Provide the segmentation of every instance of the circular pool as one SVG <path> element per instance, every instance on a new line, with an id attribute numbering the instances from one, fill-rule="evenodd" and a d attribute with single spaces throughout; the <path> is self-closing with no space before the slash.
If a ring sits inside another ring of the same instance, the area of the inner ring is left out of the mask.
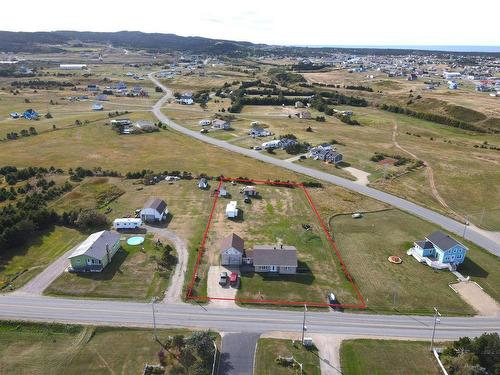
<path id="1" fill-rule="evenodd" d="M 144 241 L 144 237 L 136 236 L 135 237 L 131 237 L 127 239 L 127 244 L 130 245 L 134 246 L 135 245 L 139 245 L 143 243 Z"/>

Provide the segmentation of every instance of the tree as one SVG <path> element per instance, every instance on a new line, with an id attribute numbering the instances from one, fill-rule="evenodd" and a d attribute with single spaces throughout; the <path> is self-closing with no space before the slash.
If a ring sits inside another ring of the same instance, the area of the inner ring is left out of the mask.
<path id="1" fill-rule="evenodd" d="M 107 217 L 103 214 L 93 209 L 86 209 L 88 210 L 83 210 L 79 213 L 75 223 L 77 226 L 83 229 L 100 228 L 106 227 L 109 223 Z"/>

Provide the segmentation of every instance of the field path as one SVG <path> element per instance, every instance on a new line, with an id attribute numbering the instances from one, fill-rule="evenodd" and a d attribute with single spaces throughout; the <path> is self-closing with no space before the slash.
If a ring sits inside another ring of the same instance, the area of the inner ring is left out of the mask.
<path id="1" fill-rule="evenodd" d="M 446 209 L 454 215 L 462 220 L 467 221 L 464 217 L 449 207 L 445 200 L 441 197 L 437 189 L 432 168 L 428 162 L 420 158 L 416 155 L 410 151 L 401 146 L 397 141 L 397 136 L 398 126 L 396 122 L 394 125 L 392 135 L 392 139 L 394 146 L 409 155 L 413 158 L 418 160 L 418 159 L 422 160 L 426 168 L 426 174 L 431 190 L 432 194 L 437 201 Z"/>
<path id="2" fill-rule="evenodd" d="M 187 245 L 184 239 L 180 237 L 173 231 L 166 228 L 162 228 L 145 225 L 145 227 L 149 233 L 153 233 L 159 237 L 164 238 L 172 242 L 175 247 L 177 253 L 178 261 L 171 279 L 170 285 L 165 293 L 162 303 L 179 303 L 183 301 L 181 297 L 184 280 L 184 276 L 186 272 L 188 260 L 188 252 Z"/>

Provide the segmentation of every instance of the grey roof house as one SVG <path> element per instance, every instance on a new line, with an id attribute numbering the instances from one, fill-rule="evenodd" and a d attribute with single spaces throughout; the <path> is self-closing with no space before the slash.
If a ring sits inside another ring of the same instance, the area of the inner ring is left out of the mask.
<path id="1" fill-rule="evenodd" d="M 71 269 L 77 272 L 100 272 L 110 263 L 112 258 L 116 253 L 120 247 L 120 234 L 114 231 L 101 231 L 92 234 L 75 249 L 72 254 L 68 257 L 70 262 Z"/>
<path id="2" fill-rule="evenodd" d="M 295 274 L 297 269 L 297 249 L 293 246 L 280 245 L 276 246 L 270 245 L 257 245 L 245 255 L 253 260 L 253 265 L 255 269 L 255 272 L 260 272 L 264 273 L 271 272 L 282 274 Z"/>

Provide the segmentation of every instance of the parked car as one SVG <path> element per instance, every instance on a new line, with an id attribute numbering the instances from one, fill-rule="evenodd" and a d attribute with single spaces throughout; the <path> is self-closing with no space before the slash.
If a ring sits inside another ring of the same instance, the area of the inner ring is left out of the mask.
<path id="1" fill-rule="evenodd" d="M 219 280 L 219 284 L 223 286 L 227 284 L 228 280 L 228 276 L 227 272 L 221 272 L 220 275 Z"/>
<path id="2" fill-rule="evenodd" d="M 244 195 L 244 203 L 251 203 L 251 200 L 248 195 Z"/>
<path id="3" fill-rule="evenodd" d="M 256 147 L 255 145 L 254 150 L 259 150 L 257 151 L 262 150 L 262 147 L 258 146 L 257 146 Z"/>
<path id="4" fill-rule="evenodd" d="M 234 286 L 237 285 L 238 281 L 238 273 L 236 272 L 232 272 L 229 278 L 230 285 Z"/>
<path id="5" fill-rule="evenodd" d="M 203 133 L 208 133 L 208 130 L 204 128 L 200 130 L 200 133 L 205 134 Z"/>
<path id="6" fill-rule="evenodd" d="M 165 179 L 167 181 L 173 181 L 180 180 L 180 177 L 178 176 L 166 176 Z"/>
<path id="7" fill-rule="evenodd" d="M 355 219 L 363 217 L 362 216 L 362 214 L 360 213 L 353 213 L 352 216 L 352 218 L 356 218 Z"/>
<path id="8" fill-rule="evenodd" d="M 330 304 L 334 304 L 336 302 L 336 298 L 334 294 L 335 293 L 329 292 L 327 298 L 328 296 L 328 303 Z"/>

